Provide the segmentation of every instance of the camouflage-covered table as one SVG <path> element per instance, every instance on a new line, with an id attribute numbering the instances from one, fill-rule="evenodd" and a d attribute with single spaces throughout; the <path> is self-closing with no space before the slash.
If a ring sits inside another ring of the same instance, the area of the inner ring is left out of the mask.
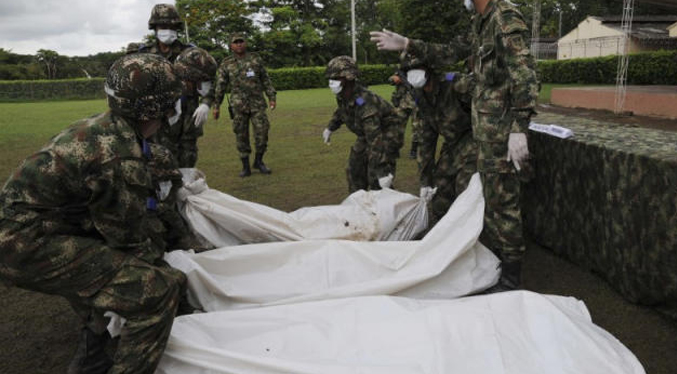
<path id="1" fill-rule="evenodd" d="M 525 186 L 524 203 L 525 227 L 536 242 L 603 276 L 630 301 L 650 305 L 663 305 L 675 317 L 677 309 L 677 133 L 633 127 L 541 112 L 533 121 L 542 124 L 555 124 L 569 128 L 575 133 L 574 137 L 565 140 L 530 130 L 529 147 L 535 158 L 535 178 Z"/>

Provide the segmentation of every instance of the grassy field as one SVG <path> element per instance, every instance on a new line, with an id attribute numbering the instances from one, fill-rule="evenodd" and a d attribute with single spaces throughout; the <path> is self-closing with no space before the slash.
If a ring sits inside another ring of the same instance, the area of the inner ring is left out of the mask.
<path id="1" fill-rule="evenodd" d="M 339 203 L 348 193 L 345 171 L 350 146 L 356 137 L 344 126 L 335 133 L 329 146 L 323 143 L 321 135 L 336 106 L 334 97 L 328 89 L 314 89 L 310 90 L 280 92 L 278 96 L 278 109 L 269 113 L 271 128 L 269 136 L 269 148 L 264 161 L 274 172 L 268 177 L 255 171 L 250 178 L 238 178 L 241 165 L 235 146 L 230 119 L 224 116 L 218 121 L 209 120 L 205 126 L 205 134 L 199 141 L 199 159 L 197 167 L 206 173 L 210 187 L 223 191 L 243 199 L 255 201 L 284 210 L 292 210 L 304 206 Z M 54 135 L 74 121 L 103 111 L 107 108 L 104 100 L 33 103 L 0 104 L 0 155 L 4 161 L 0 166 L 0 177 L 4 181 L 23 159 L 40 148 Z M 418 192 L 415 161 L 403 156 L 398 163 L 396 186 L 400 189 L 412 192 Z M 389 85 L 373 87 L 374 91 L 389 99 L 392 89 Z M 411 137 L 411 130 L 407 128 L 407 143 Z M 403 151 L 403 155 L 410 149 L 408 144 Z"/>
<path id="2" fill-rule="evenodd" d="M 197 167 L 205 172 L 210 186 L 243 199 L 255 201 L 287 211 L 306 206 L 338 203 L 347 195 L 347 183 L 345 177 L 345 170 L 350 146 L 356 137 L 344 126 L 333 135 L 331 145 L 327 146 L 322 141 L 321 134 L 336 106 L 334 97 L 328 89 L 317 89 L 279 92 L 278 97 L 278 108 L 269 114 L 271 125 L 269 147 L 265 160 L 274 173 L 267 177 L 255 171 L 252 177 L 243 179 L 238 177 L 241 164 L 236 150 L 230 120 L 225 116 L 218 121 L 210 119 L 205 126 L 205 135 L 199 141 L 199 159 Z M 0 165 L 0 178 L 4 181 L 22 160 L 48 142 L 51 137 L 74 121 L 106 110 L 105 100 L 75 101 L 26 103 L 0 103 L 0 156 L 3 161 Z M 395 185 L 400 190 L 417 193 L 416 162 L 406 157 L 410 148 L 411 130 L 408 126 L 405 146 L 398 164 Z M 389 99 L 393 87 L 386 85 L 371 87 L 375 92 Z M 552 85 L 544 85 L 540 102 L 548 102 Z"/>

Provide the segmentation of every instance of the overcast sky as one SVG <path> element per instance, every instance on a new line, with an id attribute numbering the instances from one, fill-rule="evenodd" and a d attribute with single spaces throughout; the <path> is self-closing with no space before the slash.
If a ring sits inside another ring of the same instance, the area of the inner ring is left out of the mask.
<path id="1" fill-rule="evenodd" d="M 84 56 L 101 52 L 119 51 L 129 43 L 142 41 L 143 37 L 150 32 L 146 26 L 153 6 L 157 3 L 174 3 L 173 0 L 19 0 L 0 0 L 0 48 L 20 54 L 34 54 L 40 49 L 54 50 L 61 55 L 72 56 Z"/>

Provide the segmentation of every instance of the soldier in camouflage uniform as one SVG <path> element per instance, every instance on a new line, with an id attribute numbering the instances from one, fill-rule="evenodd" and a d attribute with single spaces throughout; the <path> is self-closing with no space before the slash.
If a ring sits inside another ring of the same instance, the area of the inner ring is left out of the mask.
<path id="1" fill-rule="evenodd" d="M 228 87 L 230 87 L 229 111 L 233 110 L 231 115 L 233 130 L 236 135 L 237 148 L 242 162 L 242 170 L 239 177 L 246 177 L 251 175 L 251 170 L 249 162 L 251 151 L 249 131 L 249 122 L 251 121 L 254 132 L 256 154 L 253 167 L 258 169 L 262 174 L 270 174 L 271 170 L 263 163 L 263 157 L 267 149 L 268 134 L 270 126 L 266 112 L 266 104 L 263 93 L 268 97 L 270 110 L 274 110 L 276 106 L 276 92 L 259 55 L 254 53 L 248 53 L 244 34 L 234 34 L 231 38 L 230 48 L 233 53 L 222 61 L 217 72 L 216 92 L 215 96 L 217 105 L 213 109 L 213 118 L 218 119 L 220 115 L 220 107 Z"/>
<path id="2" fill-rule="evenodd" d="M 181 293 L 185 286 L 185 276 L 162 261 L 162 244 L 152 240 L 148 233 L 158 202 L 149 166 L 152 157 L 150 144 L 146 141 L 158 128 L 180 94 L 180 83 L 168 61 L 158 56 L 134 54 L 124 56 L 113 64 L 109 71 L 105 85 L 110 111 L 77 122 L 53 138 L 49 144 L 26 160 L 8 180 L 0 193 L 0 279 L 6 283 L 34 291 L 63 296 L 71 303 L 78 314 L 86 318 L 81 340 L 69 373 L 153 373 L 165 347 Z M 126 318 L 114 360 L 107 357 L 103 349 L 107 334 L 102 316 L 107 310 Z"/>
<path id="3" fill-rule="evenodd" d="M 418 109 L 412 93 L 412 89 L 402 71 L 399 70 L 389 78 L 389 83 L 396 87 L 390 99 L 393 105 L 404 123 L 402 135 L 402 144 L 404 141 L 404 131 L 407 123 L 410 117 L 412 118 L 412 142 L 409 157 L 415 160 L 419 142 L 420 130 L 422 122 L 418 113 Z"/>
<path id="4" fill-rule="evenodd" d="M 140 45 L 137 52 L 157 54 L 174 63 L 183 54 L 184 62 L 190 59 L 194 62 L 199 62 L 194 56 L 202 56 L 205 68 L 198 81 L 184 79 L 184 86 L 180 101 L 181 115 L 178 120 L 170 126 L 163 126 L 164 130 L 158 133 L 159 139 L 154 140 L 168 147 L 176 157 L 179 167 L 190 168 L 195 166 L 198 154 L 197 139 L 203 135 L 203 125 L 208 118 L 209 111 L 213 101 L 213 88 L 214 72 L 210 76 L 211 69 L 207 67 L 210 57 L 201 52 L 184 53 L 187 49 L 196 48 L 191 44 L 185 44 L 178 40 L 178 33 L 183 27 L 183 23 L 175 7 L 170 4 L 156 4 L 153 8 L 148 23 L 149 29 L 155 31 L 156 43 L 149 45 Z M 175 143 L 171 146 L 169 142 Z"/>
<path id="5" fill-rule="evenodd" d="M 434 187 L 436 191 L 431 202 L 433 217 L 438 220 L 445 215 L 454 200 L 467 186 L 471 177 L 477 170 L 477 147 L 472 135 L 470 108 L 472 81 L 467 74 L 441 71 L 441 67 L 409 54 L 401 62 L 401 69 L 406 72 L 419 70 L 424 72 L 425 80 L 420 88 L 413 89 L 422 122 L 418 155 L 421 196 L 431 194 Z M 441 135 L 444 140 L 437 163 L 435 159 L 438 140 Z"/>
<path id="6" fill-rule="evenodd" d="M 191 47 L 181 52 L 174 62 L 175 70 L 183 83 L 182 97 L 177 105 L 181 112 L 180 116 L 161 128 L 156 135 L 156 141 L 170 150 L 177 160 L 178 167 L 185 168 L 191 168 L 195 166 L 198 156 L 197 139 L 203 135 L 202 125 L 208 116 L 209 108 L 208 102 L 213 102 L 213 95 L 212 82 L 216 73 L 217 63 L 207 51 L 197 47 Z M 199 112 L 203 113 L 204 118 L 197 118 Z M 202 97 L 202 103 L 198 103 L 197 97 Z"/>
<path id="7" fill-rule="evenodd" d="M 361 189 L 366 190 L 390 187 L 396 168 L 396 160 L 402 145 L 402 129 L 404 125 L 400 116 L 390 103 L 367 89 L 357 79 L 359 73 L 355 61 L 347 56 L 339 56 L 329 61 L 325 74 L 330 81 L 330 87 L 336 95 L 338 107 L 323 134 L 324 141 L 328 144 L 332 133 L 337 130 L 345 123 L 349 130 L 356 134 L 357 138 L 351 149 L 348 165 L 346 172 L 350 194 Z"/>
<path id="8" fill-rule="evenodd" d="M 478 144 L 478 169 L 482 178 L 485 203 L 485 225 L 482 239 L 502 260 L 502 273 L 496 291 L 520 288 L 521 280 L 521 263 L 525 251 L 520 204 L 521 187 L 518 173 L 528 157 L 527 132 L 531 116 L 535 113 L 539 85 L 535 71 L 535 61 L 526 42 L 528 38 L 528 29 L 523 17 L 513 4 L 503 0 L 465 0 L 467 9 L 477 11 L 472 21 L 472 31 L 469 39 L 458 39 L 446 45 L 430 44 L 406 38 L 391 32 L 372 32 L 372 40 L 377 42 L 379 49 L 404 50 L 421 57 L 448 59 L 469 56 L 469 63 L 477 83 L 473 92 L 472 107 L 472 119 L 473 135 Z"/>

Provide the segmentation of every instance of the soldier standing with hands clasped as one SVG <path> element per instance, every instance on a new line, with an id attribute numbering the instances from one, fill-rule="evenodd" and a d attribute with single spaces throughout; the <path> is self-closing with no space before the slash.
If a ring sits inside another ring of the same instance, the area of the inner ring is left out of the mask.
<path id="1" fill-rule="evenodd" d="M 370 32 L 379 49 L 398 51 L 405 50 L 419 57 L 434 59 L 437 55 L 444 58 L 469 56 L 469 64 L 477 83 L 472 94 L 472 125 L 473 135 L 478 144 L 478 169 L 482 179 L 485 202 L 485 220 L 483 240 L 500 257 L 502 270 L 499 282 L 491 291 L 499 291 L 519 288 L 521 284 L 521 265 L 525 250 L 520 205 L 521 186 L 518 174 L 528 157 L 527 135 L 530 118 L 534 114 L 539 87 L 535 71 L 535 62 L 526 43 L 528 29 L 523 17 L 513 4 L 503 0 L 463 0 L 467 9 L 476 13 L 473 18 L 470 41 L 459 39 L 444 45 L 427 43 L 410 39 L 389 31 Z"/>
<path id="2" fill-rule="evenodd" d="M 216 104 L 213 109 L 213 118 L 218 119 L 220 115 L 220 106 L 226 93 L 227 88 L 230 87 L 229 112 L 232 108 L 233 131 L 236 135 L 237 148 L 242 162 L 242 170 L 239 177 L 246 177 L 251 175 L 249 160 L 251 149 L 249 135 L 249 122 L 251 121 L 254 131 L 256 155 L 253 167 L 258 169 L 262 174 L 270 174 L 271 170 L 263 163 L 263 157 L 267 149 L 268 134 L 270 126 L 266 112 L 266 104 L 263 93 L 268 97 L 270 110 L 274 110 L 276 106 L 276 92 L 259 55 L 254 53 L 248 53 L 246 41 L 243 34 L 234 34 L 231 38 L 230 48 L 233 54 L 224 58 L 217 72 L 215 100 Z"/>

